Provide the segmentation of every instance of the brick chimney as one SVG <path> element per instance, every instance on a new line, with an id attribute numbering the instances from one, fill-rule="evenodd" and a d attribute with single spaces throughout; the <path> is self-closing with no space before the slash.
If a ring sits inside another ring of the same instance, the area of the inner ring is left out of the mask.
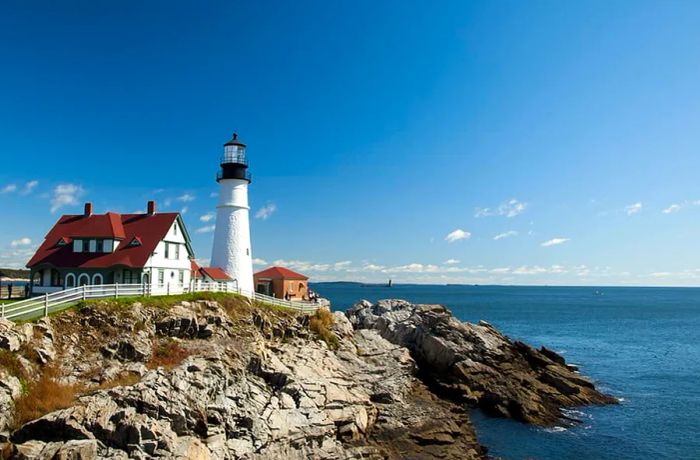
<path id="1" fill-rule="evenodd" d="M 156 203 L 154 200 L 150 200 L 147 204 L 147 214 L 150 215 L 155 215 L 156 211 Z"/>
<path id="2" fill-rule="evenodd" d="M 84 216 L 88 217 L 92 215 L 93 213 L 93 204 L 90 202 L 86 202 L 84 206 Z"/>

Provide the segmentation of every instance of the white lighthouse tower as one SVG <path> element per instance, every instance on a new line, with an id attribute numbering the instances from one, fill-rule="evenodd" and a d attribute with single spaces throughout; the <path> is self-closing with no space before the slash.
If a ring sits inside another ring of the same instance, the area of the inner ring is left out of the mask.
<path id="1" fill-rule="evenodd" d="M 219 197 L 211 262 L 211 266 L 221 268 L 232 278 L 237 282 L 239 289 L 245 293 L 250 293 L 254 291 L 249 219 L 248 188 L 251 181 L 246 154 L 246 145 L 238 140 L 238 136 L 234 132 L 232 139 L 224 145 L 224 153 L 220 164 L 221 168 L 217 175 L 217 181 L 219 185 Z"/>

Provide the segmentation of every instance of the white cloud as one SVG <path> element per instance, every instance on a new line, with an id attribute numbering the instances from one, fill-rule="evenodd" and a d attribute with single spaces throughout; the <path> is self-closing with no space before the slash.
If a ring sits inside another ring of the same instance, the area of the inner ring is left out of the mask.
<path id="1" fill-rule="evenodd" d="M 177 200 L 185 203 L 194 201 L 196 197 L 188 193 L 186 193 L 176 198 Z"/>
<path id="2" fill-rule="evenodd" d="M 492 240 L 499 240 L 507 238 L 518 235 L 518 231 L 508 231 L 495 235 Z"/>
<path id="3" fill-rule="evenodd" d="M 445 261 L 444 264 L 449 265 L 459 264 L 460 262 L 460 260 L 454 259 L 449 259 Z"/>
<path id="4" fill-rule="evenodd" d="M 186 206 L 181 209 L 180 214 L 184 214 L 183 215 L 187 213 L 189 209 L 187 206 Z"/>
<path id="5" fill-rule="evenodd" d="M 643 206 L 641 202 L 636 202 L 638 203 L 635 203 L 625 207 L 625 211 L 628 215 L 632 215 L 637 213 L 641 211 Z"/>
<path id="6" fill-rule="evenodd" d="M 1 189 L 0 188 L 0 193 L 3 194 L 8 193 L 12 193 L 16 191 L 17 190 L 17 186 L 14 184 L 9 184 L 7 185 Z"/>
<path id="7" fill-rule="evenodd" d="M 510 200 L 502 203 L 496 208 L 476 208 L 475 211 L 474 217 L 504 216 L 509 218 L 514 217 L 525 212 L 528 204 L 515 199 Z"/>
<path id="8" fill-rule="evenodd" d="M 548 247 L 558 245 L 560 245 L 569 241 L 571 240 L 568 238 L 554 238 L 541 243 L 542 248 L 543 247 Z"/>
<path id="9" fill-rule="evenodd" d="M 383 265 L 381 265 L 369 263 L 362 266 L 361 269 L 363 271 L 372 272 L 381 271 L 387 268 Z"/>
<path id="10" fill-rule="evenodd" d="M 17 240 L 15 240 L 11 241 L 10 246 L 14 248 L 20 246 L 26 246 L 31 244 L 32 240 L 28 237 L 24 237 Z"/>
<path id="11" fill-rule="evenodd" d="M 210 198 L 213 198 L 218 197 L 218 192 L 211 192 L 209 195 Z"/>
<path id="12" fill-rule="evenodd" d="M 684 208 L 694 206 L 700 206 L 700 200 L 686 200 L 680 203 L 675 203 L 670 205 L 666 208 L 662 210 L 662 213 L 667 214 L 674 213 L 679 211 Z"/>
<path id="13" fill-rule="evenodd" d="M 260 258 L 254 258 L 252 261 L 253 265 L 263 266 L 268 264 L 269 263 L 265 260 Z"/>
<path id="14" fill-rule="evenodd" d="M 672 204 L 666 208 L 662 210 L 662 213 L 667 214 L 673 213 L 678 211 L 681 209 L 681 205 L 677 204 Z"/>
<path id="15" fill-rule="evenodd" d="M 456 229 L 448 234 L 444 239 L 450 243 L 452 243 L 461 240 L 468 239 L 471 237 L 471 233 L 467 231 L 460 229 Z"/>
<path id="16" fill-rule="evenodd" d="M 37 180 L 33 180 L 26 182 L 22 191 L 21 192 L 22 195 L 27 195 L 31 193 L 36 187 L 39 183 Z"/>
<path id="17" fill-rule="evenodd" d="M 211 212 L 205 214 L 200 216 L 199 220 L 202 222 L 208 222 L 214 219 L 215 217 L 215 213 Z"/>
<path id="18" fill-rule="evenodd" d="M 215 229 L 215 225 L 210 225 L 208 226 L 204 226 L 199 228 L 195 230 L 195 233 L 201 234 L 202 233 L 209 233 L 214 231 Z"/>
<path id="19" fill-rule="evenodd" d="M 276 210 L 276 206 L 274 203 L 270 203 L 265 206 L 261 208 L 256 212 L 255 217 L 255 218 L 265 220 L 269 218 Z"/>
<path id="20" fill-rule="evenodd" d="M 51 213 L 55 212 L 63 206 L 75 205 L 78 203 L 78 199 L 84 194 L 84 189 L 79 185 L 69 183 L 65 184 L 60 184 L 54 188 L 53 197 L 51 200 Z"/>

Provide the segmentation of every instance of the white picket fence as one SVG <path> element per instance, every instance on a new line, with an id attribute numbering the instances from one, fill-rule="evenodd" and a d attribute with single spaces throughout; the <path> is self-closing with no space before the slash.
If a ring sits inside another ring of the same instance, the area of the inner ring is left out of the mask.
<path id="1" fill-rule="evenodd" d="M 85 285 L 10 303 L 0 304 L 0 317 L 11 320 L 29 320 L 48 315 L 67 308 L 82 300 L 101 298 L 110 298 L 148 296 L 159 296 L 176 295 L 191 292 L 222 292 L 242 295 L 248 298 L 276 306 L 292 309 L 305 313 L 313 314 L 319 307 L 314 303 L 283 300 L 253 292 L 245 292 L 235 287 L 234 283 L 197 283 L 191 286 L 172 286 L 154 287 L 144 284 L 119 284 L 97 285 Z"/>

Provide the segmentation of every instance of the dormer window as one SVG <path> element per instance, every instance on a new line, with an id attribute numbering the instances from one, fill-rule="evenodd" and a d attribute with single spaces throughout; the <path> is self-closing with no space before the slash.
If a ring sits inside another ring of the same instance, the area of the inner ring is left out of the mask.
<path id="1" fill-rule="evenodd" d="M 62 237 L 61 237 L 56 244 L 56 246 L 65 246 L 67 244 L 66 240 Z"/>
<path id="2" fill-rule="evenodd" d="M 138 237 L 134 237 L 130 242 L 129 245 L 130 247 L 141 246 L 141 241 Z"/>
<path id="3" fill-rule="evenodd" d="M 77 239 L 76 238 L 73 242 L 73 251 L 77 253 L 83 252 L 83 240 Z"/>

